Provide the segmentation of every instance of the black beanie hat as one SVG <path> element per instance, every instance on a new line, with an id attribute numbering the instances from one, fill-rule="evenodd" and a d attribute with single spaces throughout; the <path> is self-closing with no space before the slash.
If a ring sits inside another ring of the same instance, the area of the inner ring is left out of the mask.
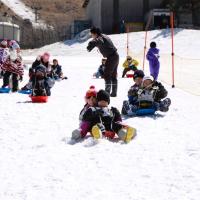
<path id="1" fill-rule="evenodd" d="M 102 100 L 108 102 L 109 105 L 110 101 L 110 97 L 109 93 L 104 90 L 99 90 L 97 94 L 97 102 L 102 101 Z"/>
<path id="2" fill-rule="evenodd" d="M 141 70 L 136 70 L 133 75 L 133 78 L 134 80 L 139 77 L 142 78 L 145 76 L 143 71 Z"/>
<path id="3" fill-rule="evenodd" d="M 156 42 L 151 42 L 150 45 L 151 48 L 156 48 L 157 44 L 156 46 Z"/>

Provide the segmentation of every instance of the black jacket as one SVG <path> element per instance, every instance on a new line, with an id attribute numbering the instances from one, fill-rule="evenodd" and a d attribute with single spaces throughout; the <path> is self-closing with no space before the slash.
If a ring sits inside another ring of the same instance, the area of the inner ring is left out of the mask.
<path id="1" fill-rule="evenodd" d="M 103 57 L 107 57 L 107 59 L 110 55 L 111 56 L 116 53 L 117 50 L 113 43 L 109 37 L 103 34 L 97 37 L 98 38 L 91 40 L 93 41 L 90 41 L 87 47 L 88 52 L 89 51 L 93 51 L 91 50 L 95 47 L 97 47 L 103 56 Z"/>
<path id="2" fill-rule="evenodd" d="M 166 89 L 164 87 L 160 82 L 155 81 L 152 87 L 157 87 L 158 88 L 155 93 L 155 97 L 154 98 L 155 102 L 159 102 L 160 101 L 168 95 L 168 93 Z"/>
<path id="3" fill-rule="evenodd" d="M 122 121 L 120 113 L 117 109 L 118 108 L 111 107 L 111 109 L 110 109 L 107 107 L 103 108 L 97 107 L 91 107 L 84 113 L 83 117 L 83 121 L 88 121 L 91 125 L 91 127 L 97 124 L 102 122 L 102 123 L 107 131 L 110 131 L 119 132 L 117 131 L 123 127 L 118 123 L 116 122 L 120 122 Z"/>

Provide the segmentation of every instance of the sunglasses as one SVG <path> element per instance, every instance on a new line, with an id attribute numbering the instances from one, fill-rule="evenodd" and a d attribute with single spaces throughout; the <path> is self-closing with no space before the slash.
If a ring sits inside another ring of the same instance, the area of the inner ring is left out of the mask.
<path id="1" fill-rule="evenodd" d="M 130 58 L 126 60 L 132 60 Z"/>

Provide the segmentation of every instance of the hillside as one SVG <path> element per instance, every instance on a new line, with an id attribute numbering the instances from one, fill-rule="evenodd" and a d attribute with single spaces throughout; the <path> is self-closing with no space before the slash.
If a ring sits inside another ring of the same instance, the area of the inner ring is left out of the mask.
<path id="1" fill-rule="evenodd" d="M 83 0 L 21 0 L 29 7 L 39 7 L 42 9 L 40 10 L 39 11 L 39 18 L 43 20 L 48 24 L 52 25 L 56 27 L 65 26 L 70 25 L 73 21 L 75 19 L 80 19 L 84 17 L 84 13 L 82 8 L 82 4 Z"/>
<path id="2" fill-rule="evenodd" d="M 4 21 L 6 18 L 1 16 L 7 16 L 14 23 L 19 25 L 21 30 L 21 39 L 20 43 L 23 48 L 33 48 L 42 46 L 45 44 L 53 43 L 53 42 L 71 38 L 71 26 L 73 21 L 76 20 L 84 19 L 84 12 L 82 6 L 82 1 L 78 0 L 74 1 L 70 0 L 62 1 L 64 0 L 55 0 L 57 1 L 45 0 L 42 1 L 38 0 L 1 0 L 0 9 L 1 14 L 0 19 Z M 37 23 L 36 24 L 35 18 L 34 7 L 40 7 Z M 39 41 L 36 44 L 35 41 Z"/>

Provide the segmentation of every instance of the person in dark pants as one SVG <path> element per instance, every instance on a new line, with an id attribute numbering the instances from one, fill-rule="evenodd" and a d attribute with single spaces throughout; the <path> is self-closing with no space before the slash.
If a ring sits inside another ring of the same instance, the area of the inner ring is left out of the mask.
<path id="1" fill-rule="evenodd" d="M 97 47 L 102 55 L 103 55 L 103 57 L 107 58 L 105 65 L 104 75 L 105 85 L 105 90 L 109 93 L 111 97 L 116 97 L 117 95 L 117 87 L 118 83 L 117 78 L 117 70 L 119 62 L 119 56 L 117 52 L 117 50 L 113 43 L 109 37 L 101 33 L 101 29 L 95 27 L 90 30 L 93 40 L 88 43 L 87 49 L 89 52 L 93 50 L 93 48 Z M 111 91 L 112 88 L 112 93 Z"/>
<path id="2" fill-rule="evenodd" d="M 9 79 L 12 74 L 12 91 L 15 92 L 18 90 L 18 85 L 19 79 L 18 81 L 19 77 L 18 79 L 18 74 L 13 73 L 8 71 L 7 70 L 4 74 L 3 79 L 3 86 L 1 87 L 5 87 L 9 85 Z"/>

